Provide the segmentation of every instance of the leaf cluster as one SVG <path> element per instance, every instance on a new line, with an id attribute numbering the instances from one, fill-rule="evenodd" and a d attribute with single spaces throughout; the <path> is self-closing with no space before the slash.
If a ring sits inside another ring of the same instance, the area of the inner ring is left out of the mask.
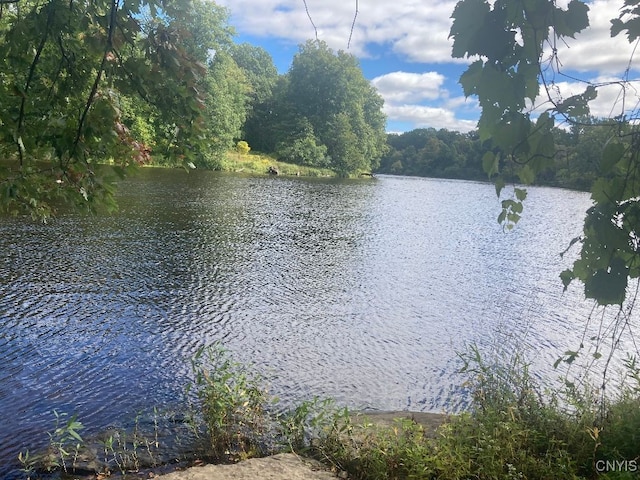
<path id="1" fill-rule="evenodd" d="M 206 96 L 202 87 L 207 71 L 205 50 L 215 45 L 208 30 L 206 35 L 195 27 L 222 23 L 225 12 L 200 2 L 174 2 L 97 0 L 92 2 L 34 1 L 22 0 L 2 7 L 0 18 L 0 152 L 2 167 L 0 174 L 0 210 L 15 214 L 28 213 L 36 218 L 47 219 L 64 201 L 92 210 L 99 206 L 114 207 L 112 181 L 107 170 L 121 176 L 130 167 L 151 162 L 151 149 L 161 150 L 163 155 L 188 162 L 204 148 L 206 125 L 204 118 Z M 198 6 L 198 17 L 190 9 Z M 105 164 L 112 165 L 111 169 L 100 168 Z"/>
<path id="2" fill-rule="evenodd" d="M 597 97 L 599 85 L 589 84 L 582 93 L 563 99 L 552 95 L 554 67 L 560 65 L 555 44 L 572 37 L 589 26 L 587 2 L 571 0 L 564 9 L 551 0 L 499 0 L 492 4 L 482 0 L 461 0 L 454 11 L 451 35 L 454 41 L 453 57 L 478 57 L 460 77 L 465 94 L 477 96 L 482 110 L 478 126 L 478 135 L 488 149 L 483 158 L 483 169 L 495 182 L 498 196 L 505 185 L 505 168 L 512 168 L 520 183 L 529 184 L 546 171 L 557 169 L 559 158 L 567 151 L 555 143 L 554 128 L 557 121 L 568 122 L 576 131 L 595 128 L 607 131 L 592 184 L 593 207 L 586 213 L 583 235 L 575 241 L 581 245 L 580 258 L 561 276 L 565 286 L 576 279 L 584 283 L 585 297 L 595 299 L 600 305 L 621 304 L 626 300 L 629 280 L 640 276 L 638 261 L 638 232 L 640 228 L 637 202 L 640 197 L 640 184 L 638 174 L 638 149 L 640 137 L 634 122 L 623 116 L 596 123 L 589 121 L 589 103 Z M 624 31 L 631 42 L 640 36 L 638 1 L 630 0 L 625 3 L 619 18 L 612 20 L 611 34 L 616 35 Z M 516 198 L 503 200 L 499 220 L 511 229 L 522 213 L 522 189 L 516 189 Z M 543 111 L 532 109 L 541 99 L 552 106 Z M 573 157 L 575 164 L 592 154 L 586 151 Z M 542 57 L 546 52 L 551 52 L 551 58 Z"/>

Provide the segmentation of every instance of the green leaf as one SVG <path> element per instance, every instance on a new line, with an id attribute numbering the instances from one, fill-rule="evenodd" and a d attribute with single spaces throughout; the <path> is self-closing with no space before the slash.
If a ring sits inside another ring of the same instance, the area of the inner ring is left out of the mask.
<path id="1" fill-rule="evenodd" d="M 452 50 L 452 57 L 457 58 L 462 58 L 469 55 L 469 52 L 476 50 L 475 40 L 478 30 L 482 27 L 484 19 L 490 13 L 490 6 L 485 0 L 462 0 L 457 3 L 452 15 L 453 21 L 450 31 L 449 37 L 454 39 Z"/>
<path id="2" fill-rule="evenodd" d="M 491 177 L 498 172 L 498 156 L 491 152 L 487 152 L 483 155 L 482 160 L 483 169 L 489 177 Z"/>
<path id="3" fill-rule="evenodd" d="M 503 177 L 502 176 L 498 176 L 495 180 L 495 182 L 494 183 L 497 197 L 500 197 L 501 192 L 505 186 L 505 181 Z"/>
<path id="4" fill-rule="evenodd" d="M 537 64 L 531 63 L 522 63 L 518 69 L 518 73 L 524 86 L 524 96 L 532 101 L 534 101 L 538 95 L 540 90 L 539 73 L 539 68 Z"/>
<path id="5" fill-rule="evenodd" d="M 611 37 L 614 37 L 618 35 L 624 28 L 625 24 L 619 19 L 613 19 L 609 22 L 612 24 L 610 30 Z"/>
<path id="6" fill-rule="evenodd" d="M 518 172 L 518 176 L 520 180 L 523 184 L 532 184 L 535 179 L 535 174 L 533 170 L 529 164 L 525 164 Z"/>
<path id="7" fill-rule="evenodd" d="M 597 97 L 597 90 L 595 86 L 589 85 L 582 94 L 575 95 L 568 98 L 557 105 L 557 110 L 559 113 L 563 113 L 570 117 L 575 118 L 584 117 L 588 116 L 590 112 L 588 103 Z"/>
<path id="8" fill-rule="evenodd" d="M 476 93 L 477 86 L 482 76 L 483 64 L 482 59 L 474 62 L 464 71 L 460 77 L 459 82 L 463 89 L 465 96 L 468 97 Z"/>
<path id="9" fill-rule="evenodd" d="M 589 8 L 583 1 L 577 0 L 572 0 L 568 5 L 567 11 L 559 8 L 555 8 L 555 21 L 553 25 L 556 35 L 561 36 L 575 38 L 575 34 L 586 28 L 589 24 L 588 14 Z"/>
<path id="10" fill-rule="evenodd" d="M 565 292 L 572 281 L 575 277 L 573 271 L 569 269 L 568 269 L 561 272 L 560 277 L 562 281 L 564 288 Z"/>
<path id="11" fill-rule="evenodd" d="M 603 150 L 600 165 L 600 169 L 601 173 L 605 174 L 610 172 L 614 166 L 621 160 L 624 154 L 626 149 L 624 145 L 614 140 L 608 142 Z"/>
<path id="12" fill-rule="evenodd" d="M 518 188 L 514 188 L 514 192 L 517 199 L 521 202 L 525 200 L 527 196 L 527 190 L 525 189 Z"/>
<path id="13" fill-rule="evenodd" d="M 571 351 L 569 350 L 564 353 L 564 355 L 568 358 L 564 359 L 564 361 L 569 364 L 573 363 L 575 360 L 579 355 L 579 353 L 575 351 Z"/>
<path id="14" fill-rule="evenodd" d="M 628 281 L 628 268 L 622 259 L 614 258 L 610 263 L 609 268 L 597 270 L 592 276 L 583 280 L 585 287 L 585 297 L 594 299 L 601 305 L 622 304 L 626 296 L 626 289 Z"/>
<path id="15" fill-rule="evenodd" d="M 68 431 L 69 435 L 78 441 L 81 442 L 83 441 L 81 437 L 75 430 L 71 429 L 69 430 Z"/>

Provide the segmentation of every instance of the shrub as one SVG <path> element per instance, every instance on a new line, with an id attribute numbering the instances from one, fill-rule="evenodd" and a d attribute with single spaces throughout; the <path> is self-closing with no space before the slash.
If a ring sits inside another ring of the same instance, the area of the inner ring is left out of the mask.
<path id="1" fill-rule="evenodd" d="M 236 145 L 236 150 L 239 154 L 244 155 L 248 154 L 251 148 L 250 147 L 246 141 L 238 141 Z"/>
<path id="2" fill-rule="evenodd" d="M 219 344 L 200 348 L 192 360 L 194 383 L 187 388 L 193 389 L 199 402 L 200 414 L 207 430 L 211 457 L 217 460 L 234 460 L 264 454 L 266 434 L 269 426 L 268 417 L 265 409 L 268 398 L 266 391 L 261 387 L 259 378 L 248 371 L 246 367 L 231 360 L 227 351 Z"/>

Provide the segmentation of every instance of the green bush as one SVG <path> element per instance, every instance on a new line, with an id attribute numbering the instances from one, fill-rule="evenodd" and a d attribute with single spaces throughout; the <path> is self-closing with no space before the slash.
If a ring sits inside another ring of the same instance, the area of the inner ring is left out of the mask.
<path id="1" fill-rule="evenodd" d="M 268 416 L 265 410 L 269 396 L 261 386 L 259 378 L 247 370 L 245 366 L 232 361 L 228 352 L 219 344 L 200 348 L 192 360 L 194 382 L 187 390 L 194 390 L 199 403 L 200 414 L 207 430 L 209 442 L 209 453 L 215 460 L 235 460 L 264 454 L 266 436 L 269 428 Z"/>
<path id="2" fill-rule="evenodd" d="M 369 423 L 346 430 L 325 444 L 322 437 L 316 451 L 330 464 L 349 473 L 353 479 L 436 479 L 447 480 L 470 479 L 505 479 L 554 480 L 603 478 L 612 479 L 631 478 L 640 455 L 640 402 L 637 390 L 627 389 L 624 395 L 606 405 L 604 418 L 600 415 L 604 409 L 588 391 L 580 393 L 570 384 L 554 392 L 544 391 L 530 375 L 528 365 L 521 355 L 516 354 L 506 361 L 486 362 L 474 346 L 469 352 L 460 356 L 464 361 L 463 373 L 468 376 L 466 384 L 473 395 L 472 407 L 469 412 L 454 416 L 440 427 L 435 436 L 428 436 L 420 425 L 408 420 L 398 422 L 392 427 L 379 427 Z M 622 462 L 615 472 L 603 472 L 606 461 L 610 467 L 616 461 Z M 596 467 L 596 461 L 600 461 L 600 471 Z"/>

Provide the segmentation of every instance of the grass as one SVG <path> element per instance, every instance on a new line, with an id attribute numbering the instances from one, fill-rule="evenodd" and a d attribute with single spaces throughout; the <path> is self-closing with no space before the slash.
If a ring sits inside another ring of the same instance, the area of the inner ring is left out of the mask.
<path id="1" fill-rule="evenodd" d="M 487 362 L 475 346 L 460 356 L 464 365 L 462 372 L 473 398 L 472 407 L 468 412 L 450 417 L 433 432 L 410 419 L 398 419 L 391 425 L 380 425 L 366 418 L 358 420 L 345 408 L 339 408 L 330 400 L 314 399 L 285 410 L 264 388 L 261 379 L 245 366 L 236 363 L 219 343 L 199 350 L 193 360 L 193 381 L 188 389 L 191 400 L 191 426 L 205 446 L 204 460 L 216 462 L 235 462 L 246 458 L 288 451 L 317 458 L 334 470 L 356 480 L 407 479 L 477 480 L 510 479 L 548 480 L 637 478 L 640 471 L 640 374 L 635 361 L 628 362 L 628 382 L 616 397 L 603 404 L 588 392 L 581 393 L 572 385 L 551 392 L 543 390 L 530 374 L 527 361 L 517 353 L 505 360 Z M 28 452 L 20 455 L 26 471 L 38 472 L 37 459 L 49 459 L 48 467 L 73 471 L 84 446 L 78 432 L 83 426 L 72 416 L 68 421 L 63 414 L 57 416 L 48 456 L 29 456 Z M 104 448 L 105 463 L 123 472 L 138 469 L 136 447 L 150 449 L 153 442 L 139 440 L 117 445 L 112 438 Z"/>
<path id="2" fill-rule="evenodd" d="M 581 393 L 571 386 L 551 392 L 544 390 L 530 374 L 526 359 L 517 353 L 505 360 L 487 363 L 475 346 L 460 356 L 464 364 L 462 374 L 473 397 L 472 409 L 468 412 L 451 417 L 434 432 L 426 431 L 423 426 L 409 419 L 399 419 L 391 426 L 381 426 L 367 419 L 356 423 L 347 409 L 336 407 L 331 401 L 314 399 L 278 416 L 279 425 L 263 420 L 258 424 L 273 426 L 259 432 L 278 440 L 275 447 L 318 458 L 336 471 L 346 472 L 351 479 L 362 480 L 395 479 L 527 479 L 554 480 L 603 478 L 608 479 L 634 478 L 640 469 L 640 401 L 637 371 L 630 371 L 631 384 L 621 390 L 621 394 L 603 406 L 589 392 Z M 204 384 L 206 404 L 221 387 Z M 219 439 L 229 435 L 221 435 L 217 427 L 208 429 Z M 240 396 L 234 403 L 252 405 Z M 260 415 L 269 415 L 269 408 L 259 408 Z M 238 386 L 228 386 L 227 392 L 238 391 Z M 224 372 L 229 373 L 226 362 L 222 362 Z M 215 413 L 205 408 L 205 416 Z M 245 379 L 236 384 L 246 386 Z"/>
<path id="3" fill-rule="evenodd" d="M 257 153 L 251 153 L 243 154 L 230 151 L 225 156 L 220 165 L 221 171 L 232 172 L 256 174 L 267 174 L 270 166 L 274 168 L 278 171 L 280 175 L 293 176 L 320 177 L 334 177 L 337 175 L 332 170 L 324 168 L 316 168 L 281 162 L 270 156 Z"/>
<path id="4" fill-rule="evenodd" d="M 469 387 L 473 395 L 472 411 L 452 417 L 438 428 L 436 435 L 429 435 L 420 425 L 404 420 L 389 428 L 378 428 L 369 424 L 352 429 L 353 434 L 336 443 L 333 439 L 320 445 L 315 454 L 337 468 L 344 470 L 354 479 L 537 479 L 544 480 L 637 478 L 640 470 L 640 400 L 637 389 L 631 384 L 605 406 L 591 400 L 591 396 L 578 394 L 574 389 L 545 393 L 530 375 L 526 361 L 518 355 L 501 364 L 485 363 L 478 350 L 473 347 L 463 358 Z"/>

